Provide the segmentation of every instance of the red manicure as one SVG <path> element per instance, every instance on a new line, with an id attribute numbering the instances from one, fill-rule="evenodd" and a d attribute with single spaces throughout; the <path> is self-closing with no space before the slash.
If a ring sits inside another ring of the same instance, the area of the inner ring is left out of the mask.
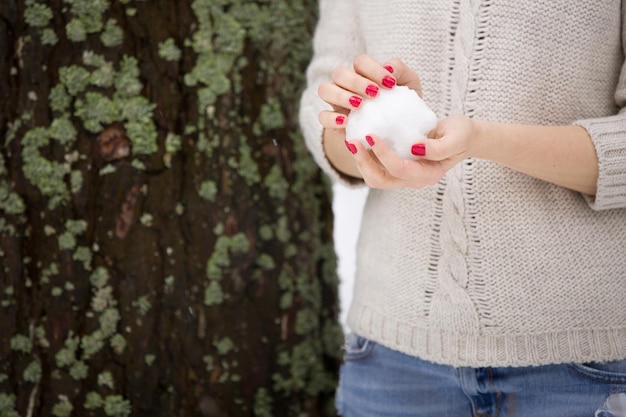
<path id="1" fill-rule="evenodd" d="M 411 149 L 411 153 L 416 156 L 425 156 L 426 154 L 426 146 L 423 144 L 414 144 Z"/>
<path id="2" fill-rule="evenodd" d="M 352 96 L 351 98 L 350 96 L 349 102 L 353 107 L 358 108 L 362 102 L 362 98 L 361 98 L 357 96 Z"/>
<path id="3" fill-rule="evenodd" d="M 392 66 L 391 65 L 387 65 L 383 67 L 390 73 L 394 73 L 394 70 Z"/>
<path id="4" fill-rule="evenodd" d="M 372 147 L 375 145 L 375 142 L 372 136 L 367 135 L 366 138 L 367 143 Z"/>
<path id="5" fill-rule="evenodd" d="M 355 145 L 347 141 L 345 141 L 345 144 L 347 148 L 353 155 L 357 153 L 357 149 Z"/>
<path id="6" fill-rule="evenodd" d="M 393 77 L 387 76 L 385 76 L 382 81 L 382 83 L 385 87 L 390 88 L 391 88 L 396 85 L 396 81 Z"/>
<path id="7" fill-rule="evenodd" d="M 366 94 L 371 97 L 375 97 L 378 93 L 379 89 L 377 86 L 373 85 L 369 85 L 366 89 Z"/>
<path id="8" fill-rule="evenodd" d="M 335 120 L 337 125 L 343 125 L 345 121 L 345 116 L 340 116 L 342 115 L 338 116 L 337 116 Z"/>

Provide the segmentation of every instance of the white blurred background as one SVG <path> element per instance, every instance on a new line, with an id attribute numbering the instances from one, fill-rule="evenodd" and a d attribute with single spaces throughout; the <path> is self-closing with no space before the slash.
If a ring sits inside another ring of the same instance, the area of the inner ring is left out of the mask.
<path id="1" fill-rule="evenodd" d="M 335 246 L 338 258 L 338 273 L 340 281 L 339 296 L 340 294 L 341 309 L 340 322 L 346 330 L 346 322 L 347 310 L 352 297 L 352 293 L 355 269 L 355 252 L 364 203 L 367 196 L 368 187 L 353 188 L 349 188 L 339 184 L 333 184 L 333 190 L 334 196 L 333 200 L 334 224 L 334 236 Z"/>

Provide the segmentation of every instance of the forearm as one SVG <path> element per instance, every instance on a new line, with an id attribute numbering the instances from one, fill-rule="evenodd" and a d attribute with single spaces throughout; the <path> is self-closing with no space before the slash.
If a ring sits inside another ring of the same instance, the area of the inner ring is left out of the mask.
<path id="1" fill-rule="evenodd" d="M 492 161 L 528 175 L 586 194 L 595 195 L 598 176 L 598 162 L 594 146 L 586 130 L 579 126 L 547 126 L 519 125 L 475 120 L 476 143 L 471 156 Z"/>

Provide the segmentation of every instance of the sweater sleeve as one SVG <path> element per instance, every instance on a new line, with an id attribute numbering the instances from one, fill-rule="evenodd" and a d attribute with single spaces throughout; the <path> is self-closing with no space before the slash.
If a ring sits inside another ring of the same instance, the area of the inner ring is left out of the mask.
<path id="1" fill-rule="evenodd" d="M 307 84 L 300 101 L 299 119 L 302 132 L 307 146 L 316 162 L 320 167 L 333 181 L 342 183 L 346 185 L 356 185 L 362 183 L 337 171 L 326 158 L 322 145 L 323 129 L 318 120 L 318 116 L 321 111 L 330 109 L 329 105 L 319 98 L 317 93 L 318 87 L 322 82 L 330 81 L 332 71 L 339 66 L 351 67 L 354 58 L 363 51 L 363 44 L 358 27 L 358 14 L 354 0 L 320 0 L 319 18 L 313 41 L 314 54 L 307 70 Z"/>
<path id="2" fill-rule="evenodd" d="M 573 123 L 584 127 L 588 132 L 596 149 L 599 165 L 599 176 L 597 184 L 597 191 L 595 196 L 585 196 L 590 207 L 595 210 L 604 210 L 616 208 L 626 208 L 626 62 L 623 62 L 615 93 L 615 100 L 620 110 L 617 115 L 601 118 L 579 120 Z M 626 57 L 626 0 L 622 0 L 622 45 Z"/>

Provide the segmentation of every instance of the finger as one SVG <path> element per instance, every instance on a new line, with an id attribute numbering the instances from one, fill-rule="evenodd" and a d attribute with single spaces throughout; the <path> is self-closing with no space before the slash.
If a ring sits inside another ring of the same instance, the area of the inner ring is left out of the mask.
<path id="1" fill-rule="evenodd" d="M 379 86 L 371 80 L 363 76 L 356 73 L 356 72 L 345 67 L 339 67 L 333 71 L 332 80 L 339 86 L 347 90 L 355 93 L 364 97 L 373 98 L 377 96 L 379 91 Z"/>
<path id="2" fill-rule="evenodd" d="M 318 94 L 321 99 L 332 105 L 350 110 L 355 109 L 360 107 L 363 101 L 361 96 L 346 90 L 333 83 L 321 83 L 318 89 Z"/>
<path id="3" fill-rule="evenodd" d="M 358 169 L 366 184 L 371 188 L 388 189 L 396 189 L 401 187 L 401 186 L 396 179 L 389 175 L 374 153 L 368 151 L 360 141 L 350 141 L 345 144 L 353 155 Z"/>
<path id="4" fill-rule="evenodd" d="M 395 58 L 386 62 L 383 67 L 393 75 L 399 85 L 405 85 L 418 92 L 421 98 L 422 94 L 421 82 L 417 73 L 401 60 L 397 58 Z"/>
<path id="5" fill-rule="evenodd" d="M 347 121 L 347 116 L 344 114 L 339 112 L 325 111 L 321 111 L 318 117 L 320 124 L 325 128 L 345 128 Z"/>
<path id="6" fill-rule="evenodd" d="M 389 89 L 394 87 L 397 83 L 396 78 L 385 68 L 370 56 L 368 55 L 359 55 L 354 61 L 354 68 L 356 72 L 366 78 L 377 82 L 382 87 Z"/>
<path id="7" fill-rule="evenodd" d="M 463 151 L 456 146 L 453 140 L 430 139 L 427 139 L 414 143 L 411 148 L 411 153 L 418 158 L 433 161 L 439 161 L 463 159 L 462 154 Z"/>
<path id="8" fill-rule="evenodd" d="M 412 179 L 415 175 L 415 161 L 407 160 L 400 158 L 396 152 L 388 146 L 386 142 L 376 135 L 369 135 L 366 140 L 370 144 L 372 152 L 380 162 L 390 176 L 403 180 Z"/>
<path id="9" fill-rule="evenodd" d="M 451 160 L 447 160 L 443 162 L 420 159 L 414 160 L 402 159 L 389 147 L 385 141 L 374 135 L 369 135 L 368 142 L 371 147 L 371 152 L 383 167 L 387 173 L 389 178 L 393 178 L 394 187 L 419 188 L 437 183 L 445 173 L 456 163 Z"/>

